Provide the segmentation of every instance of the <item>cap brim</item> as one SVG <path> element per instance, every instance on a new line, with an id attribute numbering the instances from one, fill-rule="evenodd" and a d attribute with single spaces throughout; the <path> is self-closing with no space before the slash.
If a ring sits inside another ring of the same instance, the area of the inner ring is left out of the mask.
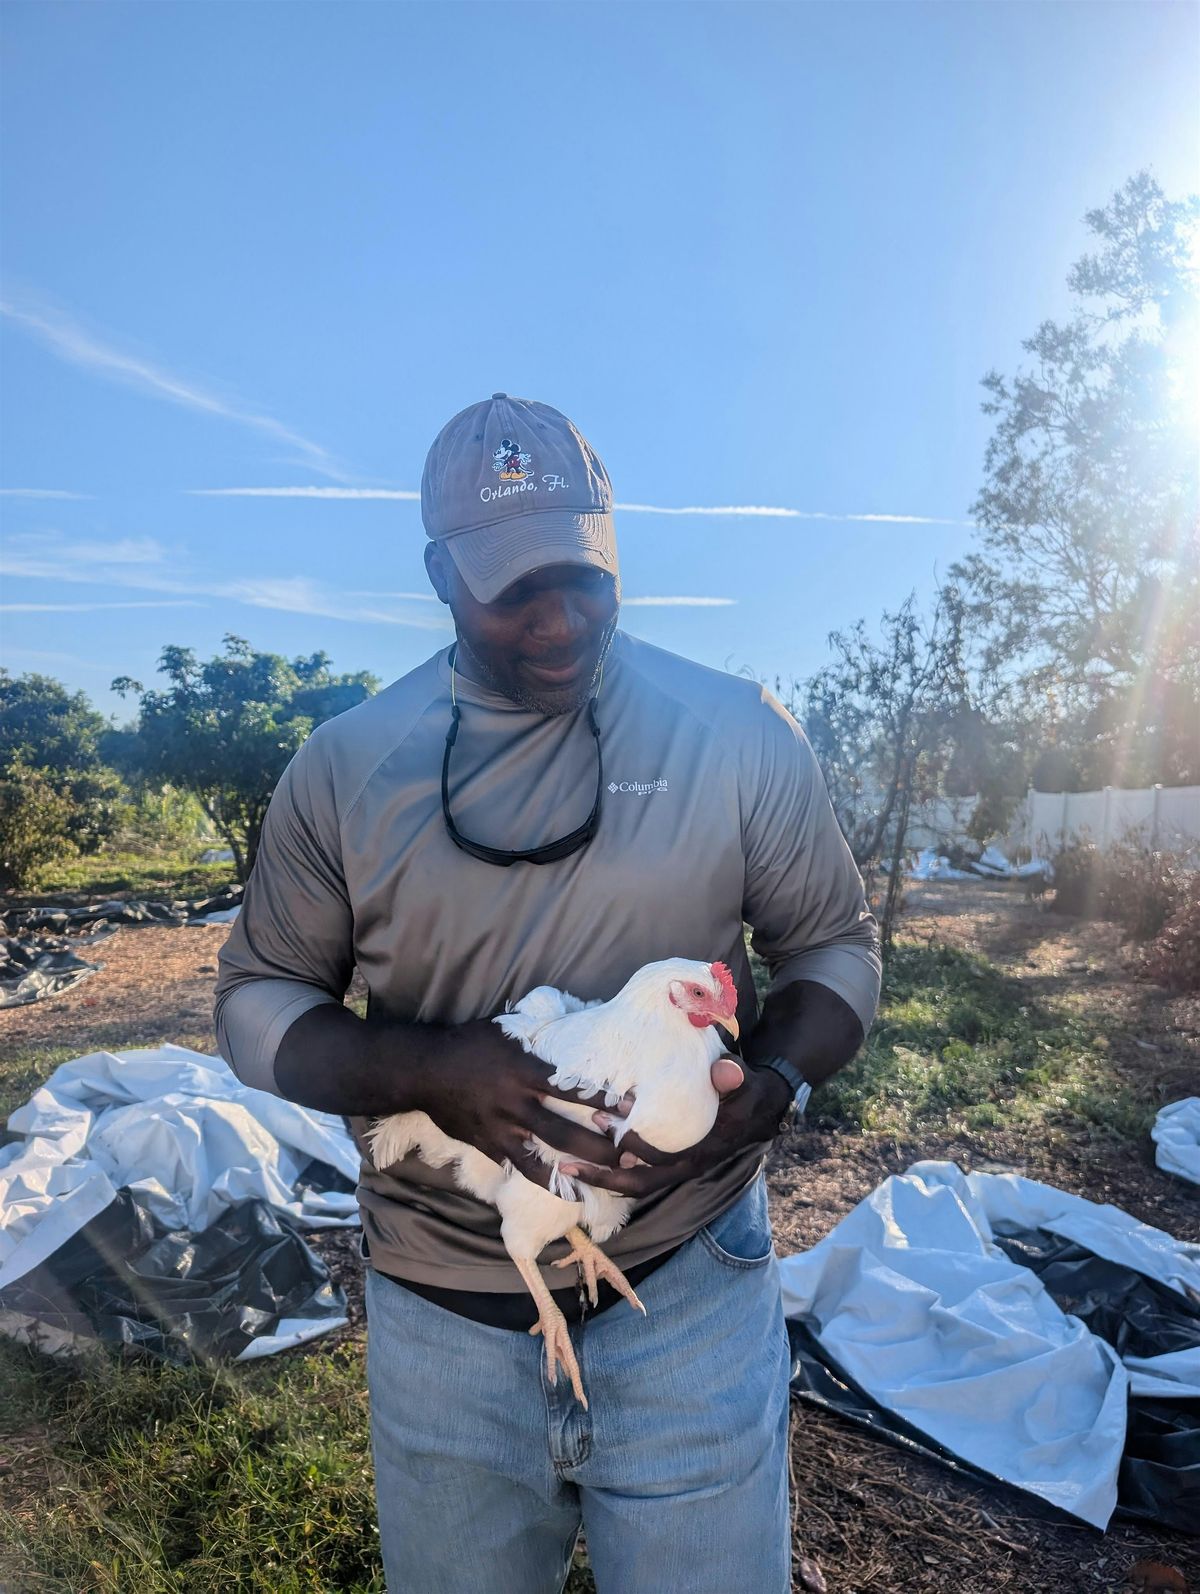
<path id="1" fill-rule="evenodd" d="M 584 564 L 617 575 L 615 533 L 611 513 L 554 509 L 514 516 L 499 524 L 455 533 L 436 540 L 445 547 L 476 602 L 492 603 L 508 586 L 535 570 L 554 564 Z"/>

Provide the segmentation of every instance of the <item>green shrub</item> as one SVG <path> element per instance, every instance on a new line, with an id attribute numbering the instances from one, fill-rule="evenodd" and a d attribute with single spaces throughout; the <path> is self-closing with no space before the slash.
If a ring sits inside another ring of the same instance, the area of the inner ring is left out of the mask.
<path id="1" fill-rule="evenodd" d="M 120 778 L 104 761 L 99 747 L 106 727 L 103 718 L 90 708 L 84 693 L 70 693 L 60 682 L 34 673 L 16 678 L 0 668 L 0 768 L 8 785 L 4 822 L 0 820 L 0 852 L 12 860 L 15 870 L 8 875 L 9 884 L 31 879 L 46 864 L 78 852 L 92 852 L 114 832 L 122 790 Z M 44 838 L 30 833 L 30 816 L 39 813 L 48 830 Z M 47 788 L 68 806 L 64 818 L 60 804 L 47 804 Z M 28 780 L 30 772 L 37 772 L 38 782 Z"/>
<path id="2" fill-rule="evenodd" d="M 178 854 L 201 844 L 212 844 L 216 839 L 211 824 L 195 796 L 168 784 L 157 786 L 147 784 L 134 787 L 129 800 L 121 804 L 116 815 L 117 823 L 110 845 L 113 851 L 136 855 Z"/>
<path id="3" fill-rule="evenodd" d="M 70 835 L 73 813 L 71 802 L 56 790 L 43 772 L 14 759 L 0 775 L 0 887 L 24 889 L 34 885 L 43 870 L 74 855 L 79 850 Z"/>

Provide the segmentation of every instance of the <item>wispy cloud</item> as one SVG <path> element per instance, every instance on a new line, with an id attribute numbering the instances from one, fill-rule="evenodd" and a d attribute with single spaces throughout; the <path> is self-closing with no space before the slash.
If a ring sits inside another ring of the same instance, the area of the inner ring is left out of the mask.
<path id="1" fill-rule="evenodd" d="M 0 603 L 0 613 L 83 613 L 107 610 L 152 608 L 198 608 L 206 606 L 195 600 L 178 600 L 156 599 L 148 600 L 84 603 Z"/>
<path id="2" fill-rule="evenodd" d="M 401 625 L 418 629 L 449 631 L 453 629 L 450 619 L 434 614 L 408 616 L 374 606 L 365 607 L 350 593 L 339 593 L 305 577 L 251 579 L 223 584 L 218 595 L 252 606 L 350 621 Z M 381 594 L 367 594 L 378 604 Z"/>
<path id="3" fill-rule="evenodd" d="M 881 513 L 838 513 L 818 511 L 805 511 L 793 508 L 774 506 L 699 506 L 669 507 L 628 503 L 616 503 L 613 510 L 629 513 L 639 513 L 678 516 L 755 517 L 848 522 L 883 522 L 890 523 L 971 526 L 973 522 L 921 515 Z"/>
<path id="4" fill-rule="evenodd" d="M 727 597 L 701 596 L 648 596 L 644 597 L 622 597 L 622 607 L 636 606 L 653 607 L 717 607 L 734 605 L 737 600 Z"/>
<path id="5" fill-rule="evenodd" d="M 737 517 L 757 517 L 821 521 L 972 526 L 973 522 L 922 515 L 885 513 L 840 513 L 803 510 L 779 506 L 736 505 L 671 507 L 632 503 L 614 503 L 617 512 L 674 516 Z M 343 487 L 301 486 L 297 487 L 241 487 L 187 490 L 193 495 L 271 498 L 300 498 L 342 500 L 387 500 L 420 502 L 420 492 L 415 490 L 371 489 Z"/>
<path id="6" fill-rule="evenodd" d="M 443 632 L 453 628 L 441 613 L 411 613 L 379 606 L 388 599 L 377 593 L 367 594 L 372 603 L 365 605 L 352 593 L 342 592 L 305 577 L 248 577 L 235 580 L 215 580 L 206 572 L 189 570 L 154 539 L 122 539 L 111 544 L 67 542 L 48 534 L 10 538 L 0 554 L 0 575 L 156 592 L 193 601 L 206 598 L 360 623 L 370 622 Z"/>
<path id="7" fill-rule="evenodd" d="M 57 551 L 57 556 L 82 564 L 99 563 L 121 565 L 157 565 L 165 559 L 165 549 L 154 537 L 137 538 L 121 538 L 111 542 L 80 541 L 68 543 Z"/>
<path id="8" fill-rule="evenodd" d="M 71 491 L 40 488 L 0 488 L 0 496 L 11 497 L 20 497 L 36 499 L 75 500 L 82 500 L 92 496 Z"/>
<path id="9" fill-rule="evenodd" d="M 420 501 L 420 491 L 341 487 L 300 486 L 296 487 L 240 487 L 186 490 L 190 495 L 301 499 Z"/>
<path id="10" fill-rule="evenodd" d="M 347 474 L 327 450 L 265 414 L 258 413 L 206 391 L 199 386 L 135 356 L 124 353 L 82 329 L 60 311 L 0 299 L 0 313 L 64 359 L 178 405 L 211 414 L 258 431 L 296 451 L 310 467 L 338 480 Z"/>

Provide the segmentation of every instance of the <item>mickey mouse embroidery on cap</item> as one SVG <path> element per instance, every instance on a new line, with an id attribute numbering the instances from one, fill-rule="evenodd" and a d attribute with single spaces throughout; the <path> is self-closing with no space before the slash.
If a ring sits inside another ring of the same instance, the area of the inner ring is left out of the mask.
<path id="1" fill-rule="evenodd" d="M 518 443 L 506 437 L 493 453 L 493 469 L 498 472 L 502 481 L 523 481 L 531 472 L 531 454 L 521 451 Z"/>

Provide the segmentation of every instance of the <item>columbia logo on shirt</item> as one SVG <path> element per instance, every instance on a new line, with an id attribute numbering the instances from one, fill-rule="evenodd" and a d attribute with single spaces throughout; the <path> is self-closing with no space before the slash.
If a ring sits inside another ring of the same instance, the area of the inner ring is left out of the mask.
<path id="1" fill-rule="evenodd" d="M 619 782 L 610 782 L 607 789 L 611 794 L 628 792 L 643 795 L 668 791 L 668 782 L 664 777 L 648 782 L 625 781 Z"/>

